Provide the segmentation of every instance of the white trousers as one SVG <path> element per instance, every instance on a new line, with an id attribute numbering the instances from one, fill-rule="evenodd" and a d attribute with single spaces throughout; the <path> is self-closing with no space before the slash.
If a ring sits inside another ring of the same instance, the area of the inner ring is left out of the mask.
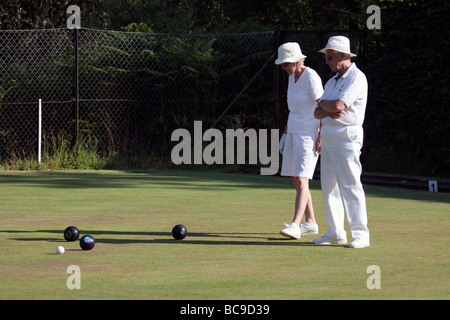
<path id="1" fill-rule="evenodd" d="M 347 239 L 344 227 L 344 213 L 346 214 L 351 232 L 353 238 L 362 237 L 369 240 L 369 231 L 367 225 L 367 215 L 365 193 L 360 179 L 362 167 L 359 159 L 363 142 L 363 128 L 360 126 L 332 126 L 324 124 L 321 130 L 322 143 L 321 156 L 321 165 L 320 169 L 321 177 L 321 183 L 327 223 L 329 227 L 326 233 L 327 236 L 339 239 Z"/>

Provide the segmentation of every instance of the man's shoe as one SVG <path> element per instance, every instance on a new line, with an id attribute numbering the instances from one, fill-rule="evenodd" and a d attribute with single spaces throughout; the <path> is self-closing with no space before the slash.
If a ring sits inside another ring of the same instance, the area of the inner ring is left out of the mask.
<path id="1" fill-rule="evenodd" d="M 346 244 L 348 240 L 344 239 L 340 239 L 332 238 L 326 235 L 325 235 L 321 237 L 313 240 L 313 243 L 317 245 L 323 245 L 340 244 Z"/>
<path id="2" fill-rule="evenodd" d="M 296 224 L 295 223 L 287 224 L 285 223 L 286 228 L 281 230 L 280 233 L 282 235 L 292 239 L 300 239 L 301 235 L 300 227 Z"/>
<path id="3" fill-rule="evenodd" d="M 360 237 L 356 237 L 358 238 L 354 238 L 352 242 L 350 243 L 349 248 L 362 248 L 370 246 L 370 242 L 368 239 L 364 239 Z"/>
<path id="4" fill-rule="evenodd" d="M 318 234 L 319 232 L 318 224 L 316 224 L 305 222 L 305 223 L 300 225 L 300 231 L 302 235 L 311 235 Z"/>

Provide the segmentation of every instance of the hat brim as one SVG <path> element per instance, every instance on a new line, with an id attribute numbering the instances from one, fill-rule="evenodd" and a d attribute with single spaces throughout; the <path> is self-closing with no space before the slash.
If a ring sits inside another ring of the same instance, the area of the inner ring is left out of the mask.
<path id="1" fill-rule="evenodd" d="M 308 57 L 303 55 L 298 55 L 298 56 L 286 58 L 282 58 L 282 59 L 279 58 L 275 60 L 275 64 L 278 65 L 285 63 L 294 63 L 306 58 Z"/>
<path id="2" fill-rule="evenodd" d="M 334 51 L 343 53 L 351 55 L 349 56 L 352 57 L 356 57 L 357 55 L 353 53 L 344 51 L 338 50 L 334 48 L 330 48 L 326 47 L 318 51 L 325 54 L 326 52 L 326 50 L 332 50 Z"/>

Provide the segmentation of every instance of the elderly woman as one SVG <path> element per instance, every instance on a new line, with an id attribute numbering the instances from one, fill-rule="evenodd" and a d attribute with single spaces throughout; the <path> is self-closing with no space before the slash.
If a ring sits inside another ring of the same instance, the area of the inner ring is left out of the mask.
<path id="1" fill-rule="evenodd" d="M 320 150 L 320 144 L 319 131 L 320 121 L 314 117 L 314 111 L 317 106 L 317 102 L 322 95 L 323 91 L 321 79 L 314 70 L 304 65 L 305 58 L 298 43 L 290 42 L 280 46 L 278 50 L 278 59 L 274 62 L 289 74 L 287 97 L 289 115 L 285 132 L 286 136 L 282 153 L 283 155 L 281 175 L 290 176 L 296 190 L 296 195 L 294 217 L 291 224 L 285 224 L 286 228 L 280 231 L 281 234 L 292 239 L 299 239 L 302 234 L 318 234 L 318 226 L 315 220 L 311 194 L 309 188 L 309 179 L 312 179 Z M 301 224 L 304 213 L 305 215 L 305 223 Z"/>

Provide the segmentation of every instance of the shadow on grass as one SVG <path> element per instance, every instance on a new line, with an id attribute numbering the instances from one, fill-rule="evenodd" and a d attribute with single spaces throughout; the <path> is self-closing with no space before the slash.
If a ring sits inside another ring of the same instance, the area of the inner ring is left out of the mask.
<path id="1" fill-rule="evenodd" d="M 128 188 L 151 187 L 165 187 L 173 189 L 216 190 L 227 191 L 230 187 L 237 188 L 293 188 L 288 177 L 270 176 L 263 176 L 252 174 L 241 174 L 214 172 L 166 170 L 158 171 L 146 171 L 131 171 L 127 172 L 121 171 L 58 172 L 50 172 L 14 173 L 1 175 L 0 184 L 9 184 L 27 187 L 40 187 L 64 189 Z"/>
<path id="2" fill-rule="evenodd" d="M 323 247 L 314 245 L 311 241 L 316 237 L 312 237 L 310 242 L 304 242 L 306 239 L 298 240 L 293 240 L 285 238 L 276 238 L 275 234 L 269 233 L 207 233 L 189 232 L 186 238 L 182 240 L 177 240 L 173 239 L 170 232 L 127 232 L 96 230 L 93 230 L 82 233 L 94 236 L 96 243 L 115 244 L 171 244 L 194 245 L 229 245 L 252 246 L 310 246 Z M 18 230 L 0 230 L 0 233 L 40 233 L 56 233 L 61 234 L 61 237 L 37 237 L 9 238 L 12 240 L 17 241 L 32 242 L 37 241 L 58 242 L 65 241 L 61 231 L 51 230 L 24 231 Z M 138 236 L 142 237 L 147 236 L 151 238 L 147 239 L 117 238 L 110 237 L 114 235 L 119 236 Z M 346 245 L 334 245 L 331 247 L 346 247 Z"/>
<path id="3" fill-rule="evenodd" d="M 289 177 L 271 176 L 261 176 L 256 174 L 234 173 L 227 173 L 208 171 L 170 170 L 153 171 L 145 170 L 132 170 L 130 171 L 97 171 L 65 172 L 61 171 L 21 173 L 10 173 L 0 174 L 0 186 L 4 184 L 23 187 L 37 187 L 63 189 L 100 189 L 123 188 L 150 188 L 167 189 L 171 191 L 186 189 L 200 191 L 217 191 L 224 192 L 241 188 L 259 189 L 271 188 L 293 190 Z M 446 193 L 431 193 L 427 191 L 412 190 L 390 187 L 383 187 L 368 185 L 364 185 L 366 195 L 381 198 L 395 198 L 409 200 L 419 200 L 437 202 L 450 203 L 450 195 Z M 310 189 L 321 190 L 320 180 L 310 180 Z"/>

